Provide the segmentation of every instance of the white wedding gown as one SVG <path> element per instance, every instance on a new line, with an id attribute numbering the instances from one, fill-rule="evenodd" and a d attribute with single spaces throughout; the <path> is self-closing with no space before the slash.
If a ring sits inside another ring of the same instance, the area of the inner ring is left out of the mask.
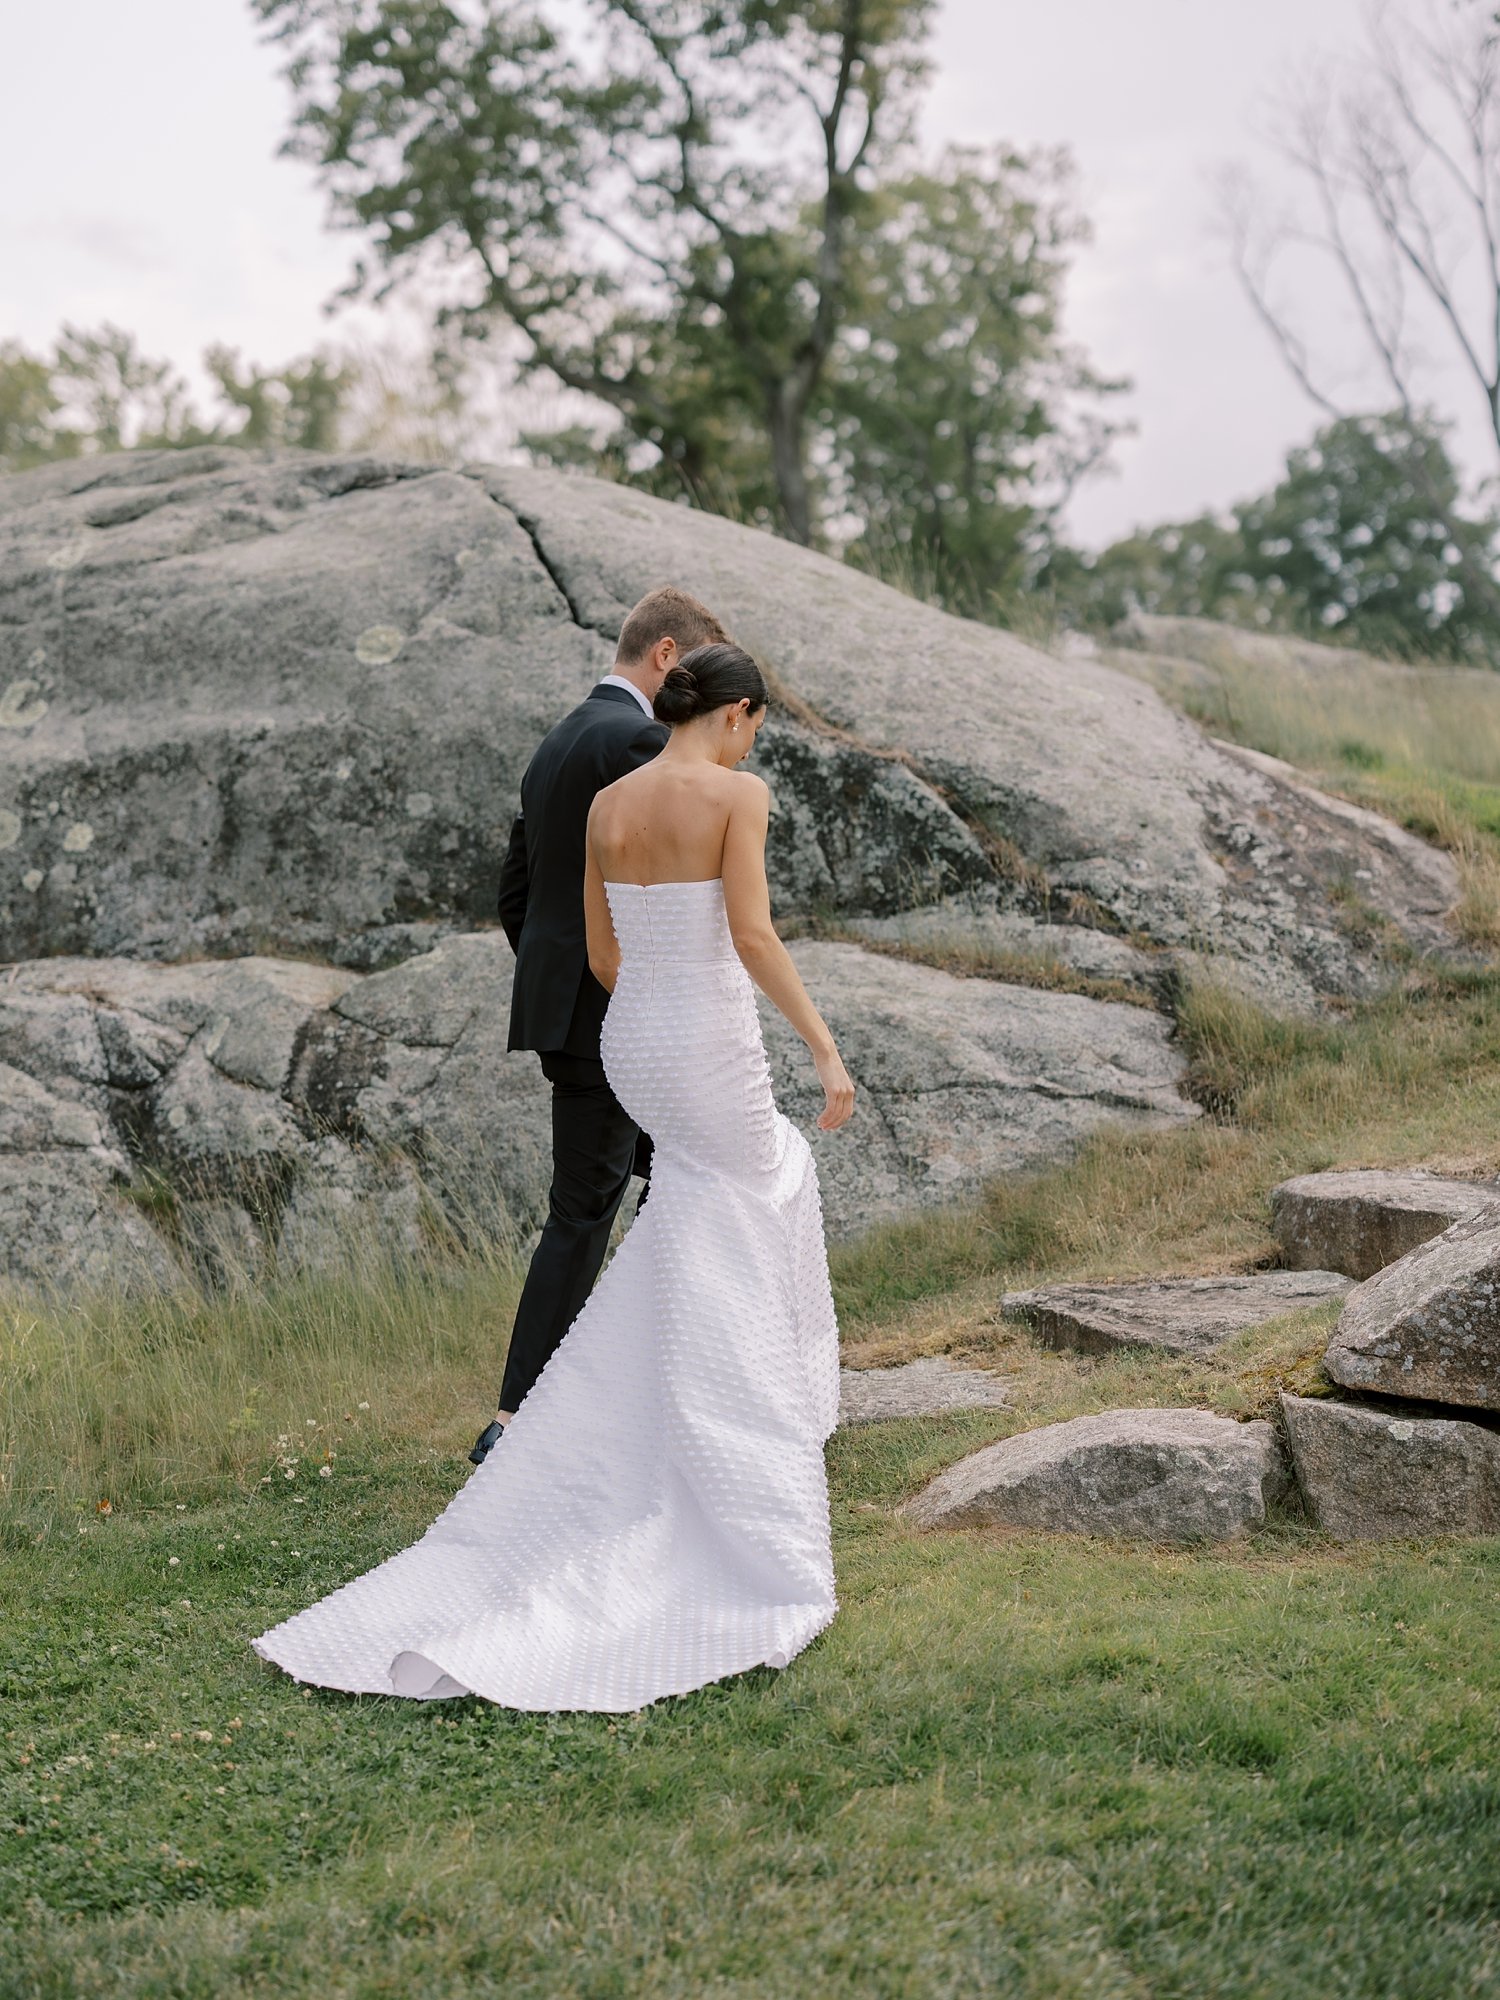
<path id="1" fill-rule="evenodd" d="M 774 1106 L 752 984 L 732 948 L 720 881 L 607 886 L 623 962 L 603 1029 L 602 1052 L 612 1089 L 656 1143 L 650 1196 L 583 1310 L 490 1455 L 419 1542 L 255 1640 L 256 1651 L 301 1681 L 351 1691 L 436 1699 L 470 1692 L 515 1709 L 625 1712 L 759 1665 L 785 1666 L 836 1614 L 823 1446 L 837 1419 L 837 1337 L 814 1164 L 806 1140 Z"/>

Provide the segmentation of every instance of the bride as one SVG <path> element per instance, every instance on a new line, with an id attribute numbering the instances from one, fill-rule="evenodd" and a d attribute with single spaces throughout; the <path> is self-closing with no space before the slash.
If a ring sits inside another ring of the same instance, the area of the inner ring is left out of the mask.
<path id="1" fill-rule="evenodd" d="M 431 1699 L 473 1693 L 515 1709 L 625 1712 L 759 1665 L 785 1666 L 836 1614 L 823 1446 L 837 1419 L 839 1357 L 815 1169 L 807 1141 L 774 1106 L 751 980 L 759 985 L 809 1046 L 827 1099 L 817 1124 L 832 1131 L 850 1118 L 854 1091 L 831 1036 L 771 924 L 764 858 L 770 795 L 761 779 L 738 770 L 764 719 L 768 690 L 751 656 L 726 643 L 690 651 L 665 677 L 654 710 L 672 733 L 659 757 L 598 793 L 589 818 L 585 893 L 590 967 L 611 994 L 601 1047 L 611 1089 L 656 1144 L 650 1196 L 590 1299 L 488 1458 L 419 1542 L 254 1641 L 257 1652 L 301 1681 L 344 1690 Z"/>

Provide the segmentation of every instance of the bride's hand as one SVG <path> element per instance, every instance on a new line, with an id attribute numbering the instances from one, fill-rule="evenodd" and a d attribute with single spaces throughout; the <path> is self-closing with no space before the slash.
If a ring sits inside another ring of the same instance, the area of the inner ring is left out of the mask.
<path id="1" fill-rule="evenodd" d="M 815 1058 L 818 1077 L 825 1091 L 825 1108 L 816 1121 L 819 1129 L 829 1131 L 837 1129 L 847 1122 L 853 1111 L 855 1090 L 854 1085 L 836 1049 Z"/>

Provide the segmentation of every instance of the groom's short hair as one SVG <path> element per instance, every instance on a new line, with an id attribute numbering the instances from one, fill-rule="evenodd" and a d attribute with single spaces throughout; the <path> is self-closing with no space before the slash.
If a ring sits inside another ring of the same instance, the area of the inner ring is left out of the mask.
<path id="1" fill-rule="evenodd" d="M 647 593 L 628 614 L 621 629 L 617 647 L 617 662 L 631 666 L 641 660 L 664 638 L 674 638 L 681 653 L 701 645 L 726 642 L 729 636 L 720 622 L 699 600 L 674 586 L 661 586 Z"/>

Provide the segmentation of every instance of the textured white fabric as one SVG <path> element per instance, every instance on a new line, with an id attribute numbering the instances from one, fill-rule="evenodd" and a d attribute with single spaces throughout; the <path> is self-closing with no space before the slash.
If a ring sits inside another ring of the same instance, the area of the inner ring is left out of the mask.
<path id="1" fill-rule="evenodd" d="M 626 1711 L 760 1664 L 784 1667 L 836 1614 L 823 1446 L 838 1417 L 838 1349 L 815 1169 L 807 1141 L 774 1107 L 752 986 L 731 945 L 720 882 L 608 885 L 623 964 L 602 1032 L 605 1066 L 616 1095 L 656 1142 L 650 1197 L 580 1315 L 489 1457 L 418 1543 L 255 1640 L 256 1650 L 303 1682 L 428 1699 L 470 1692 L 518 1709 Z"/>

